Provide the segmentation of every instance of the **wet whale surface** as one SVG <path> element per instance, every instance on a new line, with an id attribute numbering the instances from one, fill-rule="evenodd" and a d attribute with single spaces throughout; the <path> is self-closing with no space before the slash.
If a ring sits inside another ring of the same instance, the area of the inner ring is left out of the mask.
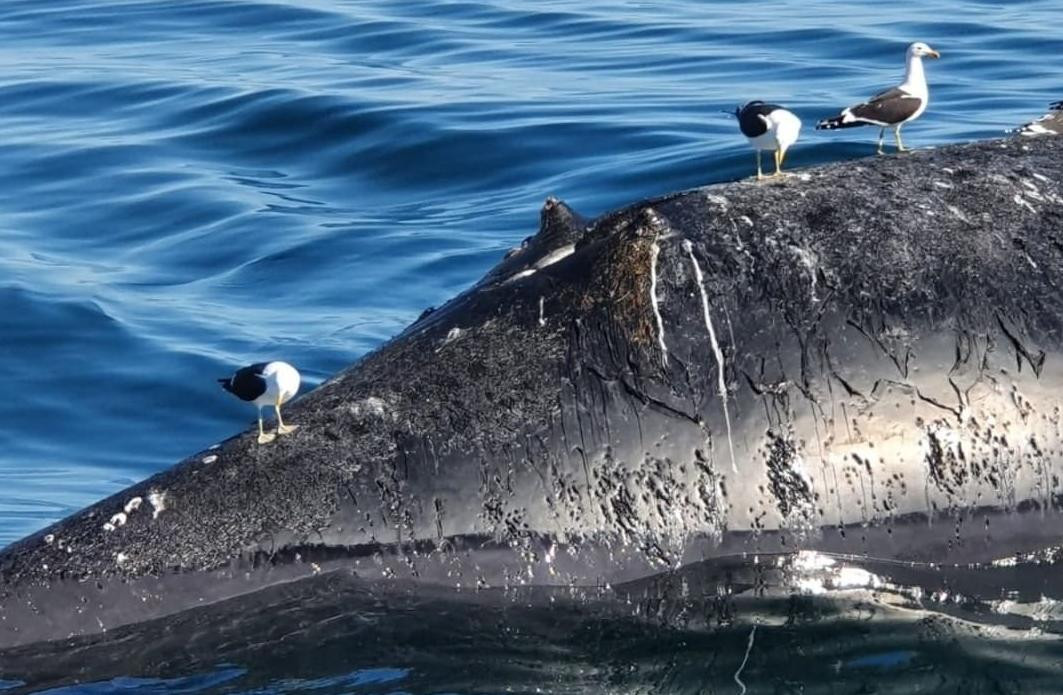
<path id="1" fill-rule="evenodd" d="M 753 692 L 836 692 L 840 688 L 889 692 L 966 687 L 978 692 L 1050 692 L 1062 674 L 1058 661 L 1059 608 L 1052 600 L 995 599 L 930 586 L 925 593 L 909 568 L 837 561 L 819 553 L 762 557 L 758 566 L 743 558 L 721 558 L 616 587 L 535 587 L 459 590 L 406 581 L 366 582 L 345 571 L 328 573 L 99 635 L 4 650 L 0 676 L 13 691 L 57 687 L 64 693 L 115 689 L 156 693 L 205 691 L 350 693 L 438 692 L 740 692 L 735 676 Z M 1018 569 L 1024 578 L 1038 569 L 1029 566 Z"/>
<path id="2" fill-rule="evenodd" d="M 99 633 L 319 575 L 352 571 L 360 583 L 411 583 L 465 592 L 533 587 L 616 587 L 715 558 L 815 552 L 875 559 L 923 569 L 994 563 L 1043 564 L 1058 536 L 1060 340 L 1063 203 L 1061 141 L 1010 139 L 821 167 L 770 185 L 723 184 L 650 200 L 587 222 L 556 200 L 544 206 L 541 230 L 469 291 L 417 321 L 396 339 L 290 406 L 299 431 L 263 447 L 246 432 L 15 544 L 0 554 L 0 648 Z M 978 584 L 981 595 L 1004 592 L 1015 573 L 991 572 Z"/>

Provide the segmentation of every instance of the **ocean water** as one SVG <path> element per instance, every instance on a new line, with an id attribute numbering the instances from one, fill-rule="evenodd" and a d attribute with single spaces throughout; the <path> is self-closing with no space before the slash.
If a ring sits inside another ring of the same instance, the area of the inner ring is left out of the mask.
<path id="1" fill-rule="evenodd" d="M 875 131 L 814 132 L 814 121 L 899 80 L 906 43 L 925 40 L 944 55 L 928 65 L 932 104 L 921 120 L 905 129 L 909 146 L 928 146 L 998 136 L 1063 97 L 1063 3 L 938 0 L 761 2 L 666 0 L 661 2 L 264 0 L 4 1 L 0 6 L 0 365 L 0 547 L 248 426 L 254 413 L 219 390 L 214 380 L 241 364 L 279 357 L 298 365 L 310 387 L 396 334 L 422 311 L 471 285 L 511 247 L 535 230 L 542 200 L 555 194 L 589 217 L 646 196 L 750 175 L 754 157 L 726 110 L 755 97 L 786 104 L 802 117 L 806 127 L 787 164 L 796 167 L 872 154 Z M 452 650 L 451 629 L 411 634 L 359 661 L 361 634 L 329 652 L 333 661 L 319 664 L 307 644 L 289 673 L 256 654 L 211 651 L 162 675 L 145 664 L 78 692 L 228 690 L 357 692 L 591 692 L 700 692 L 684 674 L 713 669 L 721 692 L 739 692 L 733 674 L 749 628 L 697 638 L 600 621 L 592 642 L 579 641 L 583 622 L 555 640 L 536 631 L 550 620 L 538 613 L 495 624 L 489 634 L 514 629 L 513 649 Z M 924 691 L 1011 692 L 1030 669 L 1055 675 L 1049 649 L 961 648 L 961 638 L 927 649 L 927 633 L 882 627 L 884 644 L 851 654 L 850 617 L 842 610 L 829 639 L 764 623 L 758 639 L 781 650 L 808 647 L 812 680 L 856 672 L 860 677 L 835 692 L 884 692 L 902 671 Z M 785 676 L 763 653 L 752 651 L 746 677 L 751 692 L 801 692 L 801 668 Z M 726 669 L 701 662 L 709 639 L 726 646 Z M 511 667 L 466 671 L 489 657 Z M 627 678 L 617 652 L 630 656 Z"/>

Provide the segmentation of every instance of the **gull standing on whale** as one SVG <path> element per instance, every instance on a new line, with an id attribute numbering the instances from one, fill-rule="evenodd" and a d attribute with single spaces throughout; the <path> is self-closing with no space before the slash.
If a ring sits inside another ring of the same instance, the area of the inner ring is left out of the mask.
<path id="1" fill-rule="evenodd" d="M 1063 101 L 1059 101 L 1051 104 L 1049 113 L 1017 129 L 1018 133 L 1026 136 L 1049 135 L 1063 135 Z"/>
<path id="2" fill-rule="evenodd" d="M 296 395 L 300 385 L 300 374 L 292 365 L 281 361 L 255 363 L 239 369 L 231 377 L 217 380 L 223 388 L 237 397 L 256 406 L 258 410 L 258 444 L 271 443 L 277 435 L 264 433 L 263 427 L 262 408 L 271 405 L 275 408 L 277 423 L 276 434 L 288 434 L 296 429 L 297 425 L 285 425 L 281 417 L 280 406 Z"/>
<path id="3" fill-rule="evenodd" d="M 781 169 L 787 150 L 797 141 L 801 125 L 800 119 L 792 112 L 779 105 L 766 103 L 762 101 L 752 101 L 737 109 L 734 113 L 738 120 L 741 132 L 745 135 L 756 152 L 757 170 L 757 181 L 765 178 L 762 172 L 761 155 L 762 150 L 774 150 L 775 170 L 773 176 L 781 176 Z"/>
<path id="4" fill-rule="evenodd" d="M 880 127 L 878 153 L 883 155 L 883 141 L 885 130 L 891 127 L 894 131 L 898 151 L 905 151 L 900 132 L 903 125 L 918 118 L 926 109 L 929 99 L 928 86 L 924 74 L 923 57 L 939 58 L 940 54 L 925 43 L 917 42 L 908 47 L 906 57 L 906 69 L 904 81 L 899 85 L 876 95 L 867 101 L 844 109 L 838 116 L 820 121 L 815 128 L 829 130 L 869 125 Z"/>

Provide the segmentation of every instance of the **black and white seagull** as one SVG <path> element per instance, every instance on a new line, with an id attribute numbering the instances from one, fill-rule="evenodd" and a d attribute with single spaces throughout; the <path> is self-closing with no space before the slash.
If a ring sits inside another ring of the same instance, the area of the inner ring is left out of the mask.
<path id="1" fill-rule="evenodd" d="M 1016 130 L 1019 134 L 1027 136 L 1050 135 L 1063 135 L 1063 101 L 1059 101 L 1051 104 L 1049 113 L 1021 127 Z"/>
<path id="2" fill-rule="evenodd" d="M 761 156 L 762 150 L 774 150 L 775 170 L 773 176 L 779 176 L 787 150 L 797 141 L 802 123 L 799 118 L 792 112 L 779 105 L 766 103 L 762 101 L 752 101 L 737 109 L 734 113 L 738 120 L 741 132 L 745 135 L 756 152 L 757 170 L 757 180 L 763 179 Z"/>
<path id="3" fill-rule="evenodd" d="M 844 109 L 838 116 L 820 121 L 816 128 L 829 130 L 869 125 L 880 127 L 877 153 L 882 154 L 884 133 L 888 127 L 894 130 L 898 151 L 905 151 L 900 132 L 903 125 L 918 118 L 927 108 L 929 95 L 923 64 L 923 57 L 939 58 L 940 54 L 925 43 L 917 42 L 908 47 L 906 57 L 906 71 L 904 81 L 899 85 L 876 95 L 867 101 Z"/>
<path id="4" fill-rule="evenodd" d="M 217 380 L 223 388 L 237 397 L 256 406 L 258 410 L 259 445 L 272 442 L 277 435 L 264 433 L 263 427 L 262 408 L 268 406 L 274 406 L 277 419 L 277 427 L 276 434 L 288 434 L 296 429 L 297 425 L 285 425 L 281 417 L 280 406 L 296 395 L 300 385 L 300 374 L 292 365 L 281 361 L 273 361 L 254 364 L 238 369 L 232 377 Z"/>

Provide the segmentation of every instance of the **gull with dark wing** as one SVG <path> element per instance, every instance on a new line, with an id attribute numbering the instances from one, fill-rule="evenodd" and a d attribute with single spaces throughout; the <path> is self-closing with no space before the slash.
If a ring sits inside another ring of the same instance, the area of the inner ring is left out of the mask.
<path id="1" fill-rule="evenodd" d="M 284 435 L 292 432 L 299 426 L 284 424 L 280 410 L 282 405 L 297 394 L 300 384 L 300 374 L 292 365 L 281 361 L 256 363 L 239 369 L 232 376 L 217 380 L 225 390 L 242 400 L 256 406 L 258 413 L 258 443 L 265 444 L 273 441 L 277 434 Z M 276 434 L 263 432 L 262 407 L 273 406 L 277 420 Z"/>
<path id="2" fill-rule="evenodd" d="M 925 43 L 917 42 L 908 47 L 906 57 L 906 71 L 904 81 L 899 85 L 876 95 L 868 101 L 845 108 L 838 116 L 820 121 L 816 128 L 829 130 L 863 126 L 876 126 L 880 128 L 878 143 L 878 153 L 882 155 L 884 134 L 887 128 L 893 128 L 898 151 L 905 151 L 900 132 L 903 125 L 916 119 L 926 110 L 929 100 L 929 94 L 922 58 L 939 58 L 940 54 Z"/>
<path id="3" fill-rule="evenodd" d="M 1059 101 L 1051 104 L 1049 113 L 1031 122 L 1024 125 L 1016 130 L 1019 134 L 1027 136 L 1050 135 L 1063 135 L 1063 101 Z"/>
<path id="4" fill-rule="evenodd" d="M 775 176 L 781 175 L 781 169 L 787 150 L 797 141 L 802 122 L 794 113 L 776 104 L 769 104 L 762 101 L 752 101 L 737 109 L 734 113 L 738 120 L 741 132 L 745 135 L 756 152 L 757 170 L 757 180 L 763 179 L 761 160 L 761 150 L 773 150 L 775 161 Z"/>

